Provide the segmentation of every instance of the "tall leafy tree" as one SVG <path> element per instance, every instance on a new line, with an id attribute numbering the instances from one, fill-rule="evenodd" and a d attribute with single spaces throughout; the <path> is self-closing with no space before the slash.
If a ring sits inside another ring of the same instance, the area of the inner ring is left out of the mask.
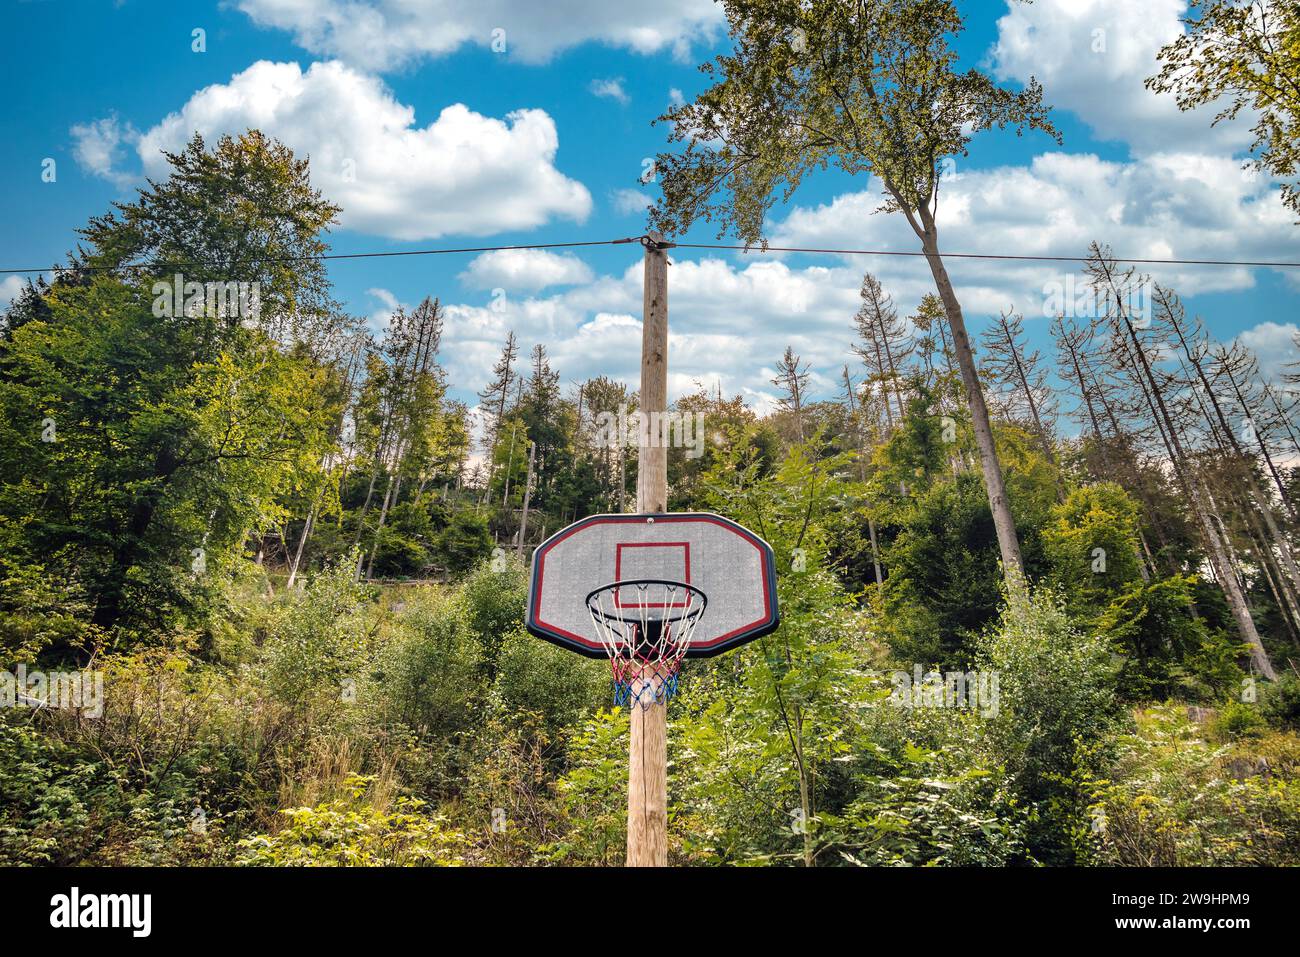
<path id="1" fill-rule="evenodd" d="M 1300 167 L 1300 6 L 1291 0 L 1193 0 L 1189 14 L 1183 21 L 1188 30 L 1159 51 L 1160 72 L 1145 81 L 1150 90 L 1173 93 L 1180 109 L 1188 110 L 1211 104 L 1222 105 L 1211 124 L 1235 120 L 1244 108 L 1255 116 L 1254 135 L 1255 166 L 1277 177 L 1295 178 Z M 1300 180 L 1282 184 L 1283 201 L 1300 216 Z"/>
<path id="2" fill-rule="evenodd" d="M 833 164 L 850 175 L 873 173 L 885 188 L 884 211 L 901 212 L 920 241 L 944 308 L 965 390 L 1006 575 L 1015 595 L 1024 587 L 1020 549 L 961 307 L 942 260 L 936 216 L 945 161 L 965 155 L 973 133 L 992 128 L 1037 129 L 1056 136 L 1036 81 L 1019 90 L 1002 89 L 976 70 L 959 72 L 951 41 L 964 27 L 955 4 L 946 0 L 805 0 L 723 0 L 735 49 L 701 68 L 714 83 L 696 98 L 660 117 L 672 125 L 671 142 L 687 141 L 684 152 L 659 155 L 663 197 L 650 213 L 657 229 L 680 234 L 698 220 L 717 220 L 722 232 L 733 230 L 747 243 L 763 242 L 765 215 L 778 198 L 789 199 L 808 173 Z"/>
<path id="3" fill-rule="evenodd" d="M 0 418 L 12 424 L 0 503 L 1 523 L 23 530 L 15 547 L 83 587 L 91 619 L 105 634 L 128 633 L 145 624 L 164 631 L 192 616 L 219 573 L 253 533 L 284 523 L 284 500 L 324 459 L 337 413 L 330 371 L 311 350 L 282 349 L 283 340 L 301 335 L 308 320 L 327 330 L 338 324 L 319 254 L 325 249 L 321 235 L 338 211 L 311 187 L 306 163 L 282 145 L 253 131 L 220 140 L 212 151 L 196 136 L 181 153 L 169 155 L 170 174 L 81 230 L 85 242 L 50 287 L 33 287 L 10 316 L 0 353 Z M 260 322 L 211 308 L 159 311 L 153 284 L 178 272 L 189 282 L 257 281 L 262 287 Z"/>
<path id="4" fill-rule="evenodd" d="M 296 157 L 288 147 L 254 129 L 238 136 L 221 136 L 210 149 L 202 136 L 196 134 L 180 153 L 166 154 L 170 167 L 167 179 L 148 183 L 134 202 L 115 204 L 111 212 L 93 218 L 80 233 L 85 241 L 71 258 L 74 276 L 89 270 L 110 270 L 119 275 L 170 281 L 179 273 L 186 282 L 257 282 L 260 290 L 260 321 L 269 333 L 280 340 L 315 336 L 330 324 L 334 306 L 322 256 L 328 249 L 323 235 L 335 223 L 339 209 L 311 186 L 308 160 Z"/>

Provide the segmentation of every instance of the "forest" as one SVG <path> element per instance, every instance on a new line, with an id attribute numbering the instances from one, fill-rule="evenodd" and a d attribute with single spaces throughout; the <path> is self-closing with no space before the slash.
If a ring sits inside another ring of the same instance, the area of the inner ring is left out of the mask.
<path id="1" fill-rule="evenodd" d="M 700 440 L 669 449 L 669 510 L 718 512 L 759 533 L 776 552 L 782 623 L 777 632 L 720 658 L 688 662 L 669 708 L 669 863 L 679 866 L 1300 865 L 1300 419 L 1300 368 L 1273 380 L 1241 339 L 1217 339 L 1172 289 L 1121 258 L 1098 235 L 1050 323 L 1051 349 L 1032 347 L 1024 316 L 1008 311 L 967 328 L 933 228 L 943 158 L 992 125 L 1054 133 L 1037 89 L 984 88 L 898 25 L 876 24 L 899 49 L 876 65 L 888 103 L 829 104 L 855 57 L 824 56 L 814 83 L 787 83 L 772 65 L 777 3 L 728 3 L 738 51 L 710 66 L 718 85 L 668 114 L 686 149 L 661 156 L 663 198 L 650 217 L 670 237 L 708 219 L 758 247 L 772 198 L 830 155 L 847 164 L 843 123 L 875 117 L 856 156 L 889 186 L 891 210 L 912 223 L 936 284 L 915 302 L 864 270 L 858 311 L 842 316 L 853 360 L 818 372 L 841 383 L 837 397 L 813 397 L 810 364 L 792 346 L 771 359 L 779 404 L 767 413 L 705 384 L 676 398 L 669 411 L 702 426 Z M 9 707 L 0 708 L 0 863 L 42 865 L 621 865 L 626 839 L 628 712 L 612 705 L 608 667 L 537 640 L 523 628 L 530 553 L 550 534 L 587 515 L 635 510 L 637 443 L 610 440 L 609 421 L 637 412 L 636 387 L 610 377 L 568 381 L 541 343 L 508 336 L 484 382 L 451 382 L 442 340 L 448 319 L 437 287 L 378 330 L 337 302 L 324 259 L 341 209 L 313 185 L 311 160 L 252 128 L 168 153 L 168 173 L 85 223 L 61 271 L 27 283 L 0 321 L 0 648 Z M 942 92 L 888 80 L 901 51 L 928 59 Z M 774 100 L 817 119 L 825 140 L 772 129 Z M 13 678 L 84 675 L 79 707 L 50 706 L 59 685 Z M 730 144 L 761 159 L 758 171 L 737 172 Z"/>

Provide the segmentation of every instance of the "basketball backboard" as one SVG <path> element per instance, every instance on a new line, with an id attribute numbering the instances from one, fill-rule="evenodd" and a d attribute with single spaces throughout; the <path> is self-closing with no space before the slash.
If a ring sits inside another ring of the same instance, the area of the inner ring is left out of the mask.
<path id="1" fill-rule="evenodd" d="M 547 539 L 534 551 L 527 611 L 527 627 L 531 634 L 591 657 L 609 656 L 586 603 L 591 591 L 618 582 L 653 580 L 684 583 L 707 597 L 707 605 L 692 633 L 685 657 L 701 658 L 715 655 L 774 631 L 779 623 L 773 551 L 765 541 L 739 524 L 712 513 L 595 515 L 578 521 Z M 630 586 L 612 591 L 611 605 L 628 607 L 645 599 Z M 685 589 L 665 594 L 659 603 L 691 601 Z"/>

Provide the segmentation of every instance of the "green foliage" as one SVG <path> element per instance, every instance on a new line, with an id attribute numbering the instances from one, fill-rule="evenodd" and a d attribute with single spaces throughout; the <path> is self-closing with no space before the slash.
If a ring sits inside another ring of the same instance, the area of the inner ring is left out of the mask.
<path id="1" fill-rule="evenodd" d="M 670 140 L 688 142 L 684 153 L 657 156 L 664 198 L 652 211 L 653 224 L 667 235 L 682 235 L 698 219 L 714 220 L 749 243 L 760 241 L 767 212 L 779 196 L 788 200 L 807 174 L 833 164 L 849 174 L 871 173 L 887 185 L 885 208 L 928 217 L 938 188 L 943 156 L 964 155 L 973 133 L 995 127 L 1042 129 L 1054 135 L 1036 82 L 1018 91 L 1004 90 L 978 71 L 957 72 L 957 55 L 950 42 L 964 27 L 958 8 L 950 2 L 912 2 L 866 5 L 820 0 L 794 5 L 778 0 L 727 0 L 724 5 L 734 48 L 701 68 L 714 83 L 692 102 L 676 107 L 660 118 L 671 126 Z M 806 118 L 796 125 L 785 121 L 790 115 Z"/>
<path id="2" fill-rule="evenodd" d="M 458 575 L 469 571 L 486 559 L 493 548 L 487 519 L 476 510 L 455 509 L 450 514 L 436 541 L 435 550 L 440 562 L 451 572 Z"/>
<path id="3" fill-rule="evenodd" d="M 1210 725 L 1211 734 L 1217 740 L 1226 742 L 1241 738 L 1258 736 L 1267 729 L 1268 723 L 1255 705 L 1229 698 L 1219 709 Z"/>
<path id="4" fill-rule="evenodd" d="M 500 647 L 493 693 L 494 704 L 505 714 L 529 714 L 539 719 L 548 739 L 563 740 L 565 733 L 589 713 L 592 706 L 610 694 L 611 677 L 607 663 L 578 656 L 567 650 L 536 639 L 521 629 L 507 635 Z"/>
<path id="5" fill-rule="evenodd" d="M 1073 862 L 1079 834 L 1086 830 L 1087 782 L 1107 767 L 1109 741 L 1119 722 L 1119 710 L 1113 691 L 1117 667 L 1106 639 L 1078 630 L 1070 621 L 1058 595 L 1042 589 L 1021 607 L 1006 607 L 997 627 L 984 634 L 979 643 L 979 667 L 999 676 L 1000 707 L 987 726 L 988 743 L 1007 775 L 1018 805 L 1033 809 L 1027 840 L 1040 862 L 1052 864 Z"/>
<path id="6" fill-rule="evenodd" d="M 1139 580 L 1137 507 L 1124 490 L 1114 483 L 1099 483 L 1072 490 L 1064 502 L 1052 509 L 1051 522 L 1041 531 L 1044 550 L 1052 571 L 1051 578 L 1068 598 L 1071 611 L 1076 614 L 1094 613 L 1115 596 Z"/>
<path id="7" fill-rule="evenodd" d="M 1098 864 L 1131 866 L 1272 866 L 1294 863 L 1300 850 L 1300 785 L 1295 776 L 1300 744 L 1294 735 L 1273 735 L 1232 746 L 1212 746 L 1179 706 L 1168 705 L 1139 712 L 1136 731 L 1120 739 L 1118 759 L 1110 779 L 1098 782 L 1091 811 L 1094 824 L 1089 839 Z M 1280 752 L 1290 765 L 1274 773 L 1263 754 Z"/>
<path id="8" fill-rule="evenodd" d="M 914 747 L 905 756 L 911 766 L 900 767 L 894 775 L 871 781 L 841 815 L 823 815 L 835 846 L 846 861 L 861 866 L 1002 866 L 1021 862 L 1027 852 L 1021 840 L 1019 821 L 1004 808 L 991 807 L 978 791 L 993 772 L 977 768 L 949 777 L 927 774 L 933 754 Z"/>
<path id="9" fill-rule="evenodd" d="M 900 660 L 958 667 L 970 661 L 972 639 L 997 615 L 1001 577 L 996 536 L 983 485 L 977 475 L 965 473 L 952 482 L 941 482 L 920 493 L 899 517 L 900 529 L 884 552 L 889 570 L 881 625 L 894 652 Z"/>
<path id="10" fill-rule="evenodd" d="M 627 768 L 629 725 L 627 711 L 599 710 L 575 733 L 569 746 L 569 771 L 557 783 L 557 791 L 564 814 L 565 833 L 558 840 L 539 849 L 547 858 L 557 863 L 608 866 L 621 864 L 625 858 L 626 838 Z"/>
<path id="11" fill-rule="evenodd" d="M 284 828 L 275 833 L 241 840 L 239 864 L 250 866 L 445 866 L 463 863 L 468 840 L 458 832 L 447 827 L 442 817 L 429 817 L 423 812 L 424 802 L 414 798 L 399 798 L 393 810 L 383 810 L 364 799 L 373 777 L 354 775 L 346 781 L 349 797 L 313 807 L 290 808 L 281 812 L 288 819 Z"/>
<path id="12" fill-rule="evenodd" d="M 43 565 L 20 563 L 0 554 L 0 663 L 7 664 L 33 661 L 46 649 L 85 651 L 97 644 L 97 632 L 87 621 L 89 609 L 75 582 L 67 583 L 56 580 Z"/>
<path id="13" fill-rule="evenodd" d="M 485 670 L 489 677 L 494 676 L 502 644 L 508 636 L 522 628 L 528 585 L 527 570 L 518 559 L 503 552 L 495 556 L 492 561 L 480 565 L 466 580 L 462 588 L 466 626 L 481 645 Z"/>
<path id="14" fill-rule="evenodd" d="M 1277 681 L 1264 683 L 1261 690 L 1259 704 L 1260 713 L 1275 727 L 1300 732 L 1300 676 L 1291 671 L 1281 673 Z"/>
<path id="15" fill-rule="evenodd" d="M 257 132 L 223 138 L 209 152 L 200 136 L 169 158 L 173 172 L 81 230 L 88 245 L 72 258 L 98 271 L 64 279 L 41 291 L 42 303 L 0 343 L 0 430 L 0 519 L 23 531 L 16 551 L 86 596 L 93 623 L 106 631 L 155 634 L 202 620 L 218 587 L 216 577 L 231 565 L 249 533 L 279 520 L 279 500 L 317 470 L 335 414 L 324 392 L 333 374 L 307 353 L 278 348 L 286 315 L 318 327 L 329 322 L 323 266 L 311 257 L 324 251 L 319 236 L 338 212 L 309 185 L 306 162 Z M 259 282 L 259 319 L 200 308 L 172 316 L 157 308 L 154 283 L 117 276 L 113 270 L 125 263 L 150 265 L 170 283 L 177 263 L 192 264 L 186 282 Z M 245 275 L 231 277 L 219 263 L 244 262 Z"/>
<path id="16" fill-rule="evenodd" d="M 1091 622 L 1097 634 L 1108 638 L 1117 652 L 1125 656 L 1117 687 L 1122 695 L 1134 700 L 1158 699 L 1177 692 L 1202 700 L 1214 700 L 1240 683 L 1242 673 L 1236 662 L 1243 649 L 1229 641 L 1222 631 L 1208 629 L 1203 619 L 1191 617 L 1195 581 L 1189 576 L 1173 576 L 1155 581 L 1129 583 Z"/>
<path id="17" fill-rule="evenodd" d="M 481 647 L 465 618 L 463 598 L 454 592 L 438 590 L 410 597 L 392 635 L 375 656 L 369 693 L 383 722 L 400 725 L 445 749 L 452 738 L 476 726 L 481 719 L 487 686 L 482 675 Z"/>
<path id="18" fill-rule="evenodd" d="M 344 680 L 356 681 L 362 656 L 367 650 L 369 635 L 361 610 L 365 589 L 355 583 L 354 574 L 356 555 L 335 563 L 312 578 L 303 594 L 288 596 L 287 605 L 275 623 L 266 643 L 265 658 L 268 685 L 286 702 L 297 703 L 323 690 L 331 696 L 340 696 Z"/>
<path id="19" fill-rule="evenodd" d="M 1181 111 L 1212 104 L 1218 111 L 1210 125 L 1236 118 L 1244 108 L 1254 121 L 1256 164 L 1277 177 L 1295 177 L 1300 166 L 1300 92 L 1295 81 L 1300 72 L 1300 14 L 1292 3 L 1273 3 L 1260 0 L 1244 3 L 1221 0 L 1196 0 L 1183 21 L 1188 27 L 1159 51 L 1160 72 L 1146 80 L 1146 87 L 1158 92 L 1172 92 Z M 1300 182 L 1282 183 L 1283 201 L 1295 212 L 1300 213 Z"/>

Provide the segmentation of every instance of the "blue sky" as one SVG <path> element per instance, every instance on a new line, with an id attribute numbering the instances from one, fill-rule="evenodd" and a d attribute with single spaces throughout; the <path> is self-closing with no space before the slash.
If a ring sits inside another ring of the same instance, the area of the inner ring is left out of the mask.
<path id="1" fill-rule="evenodd" d="M 726 43 L 719 12 L 711 0 L 663 0 L 659 3 L 408 0 L 230 0 L 220 3 L 34 1 L 4 6 L 6 88 L 17 93 L 3 135 L 0 260 L 7 269 L 58 262 L 75 241 L 74 230 L 163 168 L 157 150 L 178 147 L 196 128 L 209 136 L 255 125 L 311 158 L 314 182 L 345 209 L 331 241 L 336 252 L 561 242 L 636 235 L 643 231 L 644 162 L 664 146 L 665 130 L 649 124 L 673 99 L 701 89 L 697 65 Z M 1037 75 L 1066 139 L 1060 148 L 1043 136 L 985 135 L 958 164 L 941 201 L 941 243 L 948 251 L 1080 255 L 1095 238 L 1126 257 L 1300 259 L 1300 234 L 1267 178 L 1242 175 L 1249 120 L 1211 130 L 1209 111 L 1185 115 L 1141 87 L 1160 45 L 1178 33 L 1185 0 L 1040 0 L 1030 4 L 962 3 L 970 26 L 958 45 L 963 59 L 1013 85 Z M 566 383 L 601 373 L 634 381 L 639 341 L 639 247 L 627 246 L 555 254 L 419 257 L 339 262 L 329 267 L 339 300 L 380 327 L 392 306 L 438 295 L 449 308 L 444 358 L 458 396 L 472 400 L 511 327 L 526 348 L 544 341 Z M 921 261 L 816 256 L 749 256 L 680 250 L 670 275 L 671 387 L 676 394 L 714 381 L 762 409 L 772 400 L 771 367 L 789 342 L 812 363 L 818 397 L 830 398 L 849 350 L 861 272 L 875 271 L 906 316 L 931 285 Z M 1271 372 L 1292 358 L 1300 271 L 1165 266 L 1154 274 L 1178 290 L 1219 339 L 1242 336 Z M 789 206 L 774 209 L 768 235 L 778 244 L 916 249 L 916 242 L 899 218 L 874 214 L 877 184 L 831 172 L 807 181 Z M 1034 343 L 1047 346 L 1043 284 L 1063 280 L 1069 267 L 971 261 L 949 264 L 970 323 L 976 331 L 1001 307 L 1021 310 Z M 0 278 L 0 302 L 14 292 L 17 280 Z M 41 181 L 46 158 L 56 161 L 56 181 Z M 682 239 L 713 241 L 707 226 Z"/>

